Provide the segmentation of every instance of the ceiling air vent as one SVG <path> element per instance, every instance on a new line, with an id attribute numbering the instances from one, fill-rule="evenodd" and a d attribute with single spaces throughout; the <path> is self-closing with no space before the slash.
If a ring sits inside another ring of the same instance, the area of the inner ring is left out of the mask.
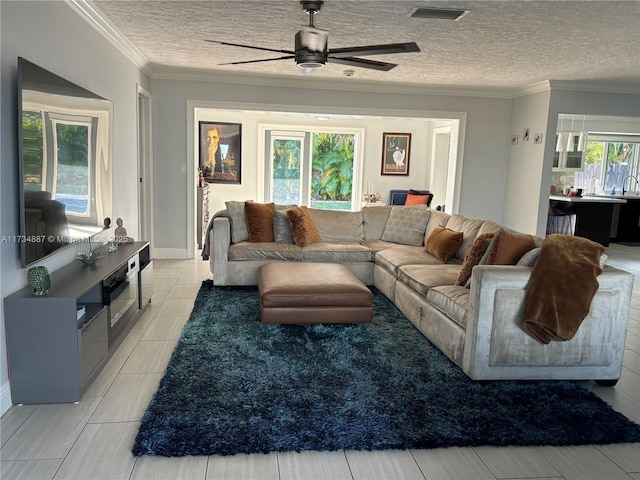
<path id="1" fill-rule="evenodd" d="M 454 21 L 458 20 L 467 14 L 470 11 L 468 10 L 440 8 L 426 7 L 415 7 L 408 14 L 409 17 L 426 19 L 434 19 Z"/>

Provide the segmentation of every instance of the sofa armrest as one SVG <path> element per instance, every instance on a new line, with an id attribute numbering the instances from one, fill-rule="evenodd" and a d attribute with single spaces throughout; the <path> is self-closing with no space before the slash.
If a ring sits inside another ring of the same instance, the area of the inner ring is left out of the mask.
<path id="1" fill-rule="evenodd" d="M 602 379 L 613 380 L 619 378 L 630 306 L 633 276 L 626 272 L 607 266 L 598 278 L 599 288 L 593 299 L 589 315 L 585 318 L 575 337 L 568 341 L 553 341 L 546 346 L 525 332 L 521 325 L 524 300 L 531 271 L 529 267 L 477 266 L 473 270 L 471 282 L 470 310 L 465 335 L 463 369 L 472 379 Z"/>
<path id="2" fill-rule="evenodd" d="M 213 219 L 213 227 L 210 234 L 210 240 L 212 251 L 210 258 L 210 269 L 213 274 L 213 279 L 214 285 L 225 285 L 227 281 L 229 254 L 229 247 L 231 243 L 230 222 L 228 217 L 218 217 Z"/>

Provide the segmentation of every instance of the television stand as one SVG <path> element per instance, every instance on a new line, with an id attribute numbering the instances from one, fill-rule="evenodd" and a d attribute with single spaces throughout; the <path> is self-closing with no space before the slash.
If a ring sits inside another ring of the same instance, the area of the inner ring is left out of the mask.
<path id="1" fill-rule="evenodd" d="M 150 303 L 152 291 L 152 264 L 148 242 L 121 244 L 115 252 L 108 252 L 105 246 L 96 249 L 103 256 L 92 266 L 76 261 L 52 273 L 49 293 L 44 296 L 33 296 L 31 287 L 26 287 L 5 298 L 5 323 L 8 364 L 12 404 L 22 404 L 79 402 L 82 393 L 99 372 L 138 318 L 141 311 Z M 114 322 L 112 317 L 114 313 L 113 304 L 105 300 L 104 285 L 114 274 L 127 270 L 126 280 L 129 284 L 127 290 L 136 297 L 128 310 L 130 314 Z M 114 335 L 112 326 L 118 324 L 118 330 Z M 133 275 L 131 268 L 139 269 Z"/>

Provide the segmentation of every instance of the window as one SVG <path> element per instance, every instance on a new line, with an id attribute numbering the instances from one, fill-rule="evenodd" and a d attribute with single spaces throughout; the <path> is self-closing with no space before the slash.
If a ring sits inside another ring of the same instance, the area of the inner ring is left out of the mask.
<path id="1" fill-rule="evenodd" d="M 609 193 L 613 187 L 619 194 L 623 188 L 623 179 L 625 189 L 634 191 L 638 189 L 634 179 L 624 179 L 630 175 L 640 178 L 640 136 L 622 135 L 590 135 L 585 152 L 585 167 L 583 172 L 576 173 L 575 182 L 575 188 L 583 188 L 586 192 L 589 187 L 589 182 L 593 175 L 596 179 L 597 192 Z"/>
<path id="2" fill-rule="evenodd" d="M 66 205 L 65 212 L 72 215 L 89 216 L 89 204 L 90 174 L 89 169 L 90 135 L 91 123 L 75 123 L 52 120 L 55 129 L 54 142 L 54 180 L 53 197 Z"/>
<path id="3" fill-rule="evenodd" d="M 332 131 L 287 131 L 267 130 L 266 137 L 268 172 L 265 197 L 269 201 L 280 204 L 292 204 L 305 205 L 315 208 L 331 210 L 352 210 L 358 207 L 355 180 L 359 163 L 358 152 L 359 133 Z"/>
<path id="4" fill-rule="evenodd" d="M 51 191 L 51 198 L 65 204 L 65 214 L 76 223 L 96 222 L 97 217 L 96 207 L 92 201 L 94 185 L 92 171 L 96 167 L 95 138 L 99 117 L 84 115 L 70 115 L 33 108 L 23 111 L 22 124 L 23 131 L 24 181 L 24 191 Z"/>

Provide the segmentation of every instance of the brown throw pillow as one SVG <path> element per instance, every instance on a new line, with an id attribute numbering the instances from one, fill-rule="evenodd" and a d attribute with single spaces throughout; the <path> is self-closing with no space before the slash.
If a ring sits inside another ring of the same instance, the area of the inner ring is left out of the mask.
<path id="1" fill-rule="evenodd" d="M 294 242 L 297 246 L 302 247 L 322 241 L 307 207 L 302 207 L 294 207 L 286 211 L 286 216 L 289 221 Z"/>
<path id="2" fill-rule="evenodd" d="M 438 226 L 433 231 L 427 240 L 427 243 L 424 250 L 438 258 L 445 264 L 463 243 L 463 232 L 456 232 L 452 230 Z"/>
<path id="3" fill-rule="evenodd" d="M 465 286 L 468 280 L 470 279 L 473 267 L 479 263 L 494 236 L 494 233 L 485 233 L 487 234 L 482 234 L 477 237 L 471 247 L 467 250 L 461 269 L 455 282 L 455 286 Z"/>
<path id="4" fill-rule="evenodd" d="M 250 242 L 274 242 L 273 223 L 273 216 L 275 208 L 274 203 L 264 204 L 250 202 L 246 202 L 244 210 L 245 218 Z"/>
<path id="5" fill-rule="evenodd" d="M 531 235 L 513 235 L 503 231 L 496 240 L 493 245 L 486 264 L 493 265 L 515 265 L 525 253 L 535 248 L 535 241 Z"/>

